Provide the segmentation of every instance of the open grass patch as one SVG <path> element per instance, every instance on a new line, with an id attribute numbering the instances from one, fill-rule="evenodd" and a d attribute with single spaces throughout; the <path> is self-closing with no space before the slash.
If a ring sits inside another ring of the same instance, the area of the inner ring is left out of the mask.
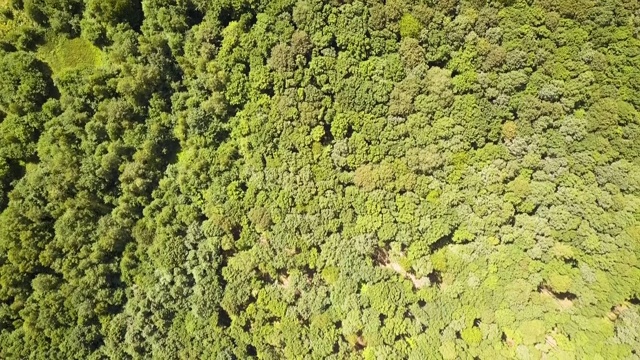
<path id="1" fill-rule="evenodd" d="M 85 39 L 79 38 L 68 39 L 63 36 L 59 36 L 51 37 L 47 36 L 47 41 L 42 46 L 38 48 L 38 57 L 49 65 L 53 71 L 54 75 L 57 75 L 64 71 L 74 69 L 92 68 L 99 67 L 103 61 L 103 52 Z"/>

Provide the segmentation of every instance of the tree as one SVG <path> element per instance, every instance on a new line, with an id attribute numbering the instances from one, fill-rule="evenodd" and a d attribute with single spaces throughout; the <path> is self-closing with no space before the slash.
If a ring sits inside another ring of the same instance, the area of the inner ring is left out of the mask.
<path id="1" fill-rule="evenodd" d="M 0 187 L 0 359 L 261 358 L 265 359 L 586 358 L 627 359 L 637 357 L 640 284 L 640 76 L 637 2 L 613 0 L 468 1 L 204 0 L 85 1 L 16 0 L 0 5 Z M 73 46 L 89 40 L 97 45 L 90 65 L 63 70 L 54 59 L 74 64 L 86 57 Z"/>
<path id="2" fill-rule="evenodd" d="M 0 105 L 4 112 L 9 112 L 21 115 L 38 110 L 42 104 L 46 101 L 47 97 L 54 94 L 54 88 L 50 76 L 50 71 L 46 65 L 40 61 L 31 53 L 20 51 L 0 54 L 1 58 L 0 73 L 0 89 L 2 93 L 0 97 Z"/>

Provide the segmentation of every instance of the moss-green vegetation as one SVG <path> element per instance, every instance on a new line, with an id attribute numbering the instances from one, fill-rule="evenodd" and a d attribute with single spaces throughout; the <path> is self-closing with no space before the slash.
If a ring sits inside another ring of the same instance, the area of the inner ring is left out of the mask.
<path id="1" fill-rule="evenodd" d="M 73 70 L 92 69 L 103 65 L 103 53 L 89 41 L 82 38 L 77 38 L 69 39 L 63 36 L 53 36 L 42 45 L 38 49 L 37 53 L 39 58 L 50 66 L 55 75 L 67 70 Z"/>
<path id="2" fill-rule="evenodd" d="M 288 0 L 0 0 L 0 141 L 0 359 L 637 359 L 640 353 L 640 6 L 637 0 L 378 0 L 356 1 Z"/>
<path id="3" fill-rule="evenodd" d="M 12 6 L 12 0 L 0 0 L 0 39 L 5 40 L 2 42 L 12 41 L 16 41 L 20 34 L 24 32 L 25 29 L 29 29 L 33 27 L 33 21 L 23 12 L 16 9 Z"/>

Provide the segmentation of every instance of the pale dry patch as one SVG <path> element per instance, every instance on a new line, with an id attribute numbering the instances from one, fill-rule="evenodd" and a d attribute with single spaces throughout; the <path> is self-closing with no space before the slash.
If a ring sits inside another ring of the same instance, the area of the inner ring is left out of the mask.
<path id="1" fill-rule="evenodd" d="M 385 263 L 384 263 L 379 266 L 390 269 L 406 278 L 408 278 L 413 284 L 416 289 L 419 289 L 426 286 L 430 285 L 430 281 L 427 276 L 418 278 L 414 275 L 406 271 L 399 263 L 391 261 L 387 258 Z"/>
<path id="2" fill-rule="evenodd" d="M 289 287 L 291 282 L 290 280 L 290 276 L 283 274 L 278 277 L 278 282 L 280 286 L 284 288 L 288 288 Z"/>
<path id="3" fill-rule="evenodd" d="M 408 272 L 397 262 L 391 260 L 386 249 L 380 248 L 376 250 L 375 256 L 375 260 L 377 264 L 381 267 L 390 269 L 404 277 L 409 279 L 413 284 L 416 289 L 419 289 L 426 286 L 430 286 L 431 282 L 427 276 L 418 278 L 415 275 Z"/>
<path id="4" fill-rule="evenodd" d="M 573 307 L 574 303 L 572 300 L 567 297 L 563 298 L 560 298 L 549 289 L 545 287 L 542 287 L 539 292 L 542 296 L 550 298 L 554 300 L 554 301 L 558 306 L 561 310 L 566 310 L 572 307 Z"/>
<path id="5" fill-rule="evenodd" d="M 509 337 L 506 337 L 505 340 L 504 340 L 507 345 L 507 346 L 512 347 L 516 346 L 516 344 L 515 340 Z"/>
<path id="6" fill-rule="evenodd" d="M 536 344 L 535 347 L 537 349 L 541 352 L 541 357 L 540 357 L 542 360 L 549 359 L 552 353 L 556 350 L 558 346 L 557 342 L 553 336 L 549 334 L 545 336 L 545 342 Z M 553 334 L 555 334 L 555 330 L 554 328 Z"/>
<path id="7" fill-rule="evenodd" d="M 546 344 L 550 346 L 552 348 L 557 348 L 557 342 L 551 335 L 547 335 L 545 338 L 545 340 Z"/>
<path id="8" fill-rule="evenodd" d="M 612 310 L 608 313 L 607 314 L 607 318 L 612 321 L 616 321 L 619 316 L 627 310 L 628 310 L 628 308 L 627 304 L 621 304 L 612 308 Z"/>

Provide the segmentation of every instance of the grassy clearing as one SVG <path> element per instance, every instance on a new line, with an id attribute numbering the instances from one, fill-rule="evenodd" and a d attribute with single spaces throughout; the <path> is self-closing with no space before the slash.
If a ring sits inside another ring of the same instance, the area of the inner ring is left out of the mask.
<path id="1" fill-rule="evenodd" d="M 103 61 L 103 53 L 96 47 L 87 40 L 80 38 L 68 39 L 62 36 L 51 37 L 47 36 L 47 42 L 38 48 L 37 52 L 40 59 L 48 64 L 56 75 L 66 70 L 99 67 Z"/>
<path id="2" fill-rule="evenodd" d="M 92 68 L 100 66 L 103 62 L 103 53 L 96 47 L 87 40 L 80 38 L 69 39 L 61 35 L 56 35 L 48 33 L 45 37 L 44 42 L 37 50 L 38 57 L 49 65 L 53 71 L 54 75 L 72 69 Z M 18 31 L 22 27 L 33 27 L 37 25 L 23 12 L 12 9 L 9 0 L 0 0 L 0 38 L 6 38 L 6 35 L 14 31 Z"/>

